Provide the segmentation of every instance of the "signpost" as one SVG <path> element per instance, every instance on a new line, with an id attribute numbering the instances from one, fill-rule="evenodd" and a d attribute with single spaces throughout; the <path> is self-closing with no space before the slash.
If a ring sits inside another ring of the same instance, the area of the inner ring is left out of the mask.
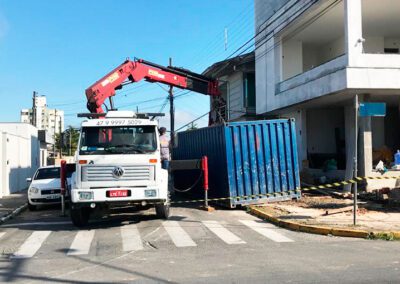
<path id="1" fill-rule="evenodd" d="M 357 167 L 358 145 L 358 116 L 363 117 L 373 117 L 371 116 L 380 117 L 384 117 L 386 114 L 386 103 L 374 103 L 366 102 L 358 103 L 358 95 L 355 95 L 355 99 L 354 103 L 355 107 L 355 141 L 354 164 L 354 180 L 357 176 Z M 358 189 L 357 187 L 358 185 L 356 181 L 354 184 L 354 196 L 353 201 L 354 199 L 353 210 L 353 225 L 356 226 L 357 206 L 357 199 Z"/>

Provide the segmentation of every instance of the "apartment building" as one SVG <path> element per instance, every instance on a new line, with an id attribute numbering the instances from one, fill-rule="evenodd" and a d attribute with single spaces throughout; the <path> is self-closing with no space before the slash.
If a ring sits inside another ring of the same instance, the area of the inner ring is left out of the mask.
<path id="1" fill-rule="evenodd" d="M 33 98 L 33 107 L 29 109 L 22 109 L 20 113 L 20 121 L 24 123 L 28 123 L 34 125 L 40 130 L 45 130 L 52 136 L 59 133 L 64 131 L 64 111 L 55 109 L 48 109 L 47 104 L 46 96 L 38 96 L 35 94 Z"/>

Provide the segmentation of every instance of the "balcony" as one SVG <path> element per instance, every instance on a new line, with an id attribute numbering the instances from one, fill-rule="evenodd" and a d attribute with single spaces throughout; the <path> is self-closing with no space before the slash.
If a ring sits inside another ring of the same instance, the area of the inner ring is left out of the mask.
<path id="1" fill-rule="evenodd" d="M 303 73 L 297 75 L 284 81 L 280 82 L 276 84 L 276 90 L 275 94 L 278 95 L 281 93 L 308 83 L 329 75 L 338 71 L 346 68 L 347 60 L 345 54 L 338 57 L 323 64 L 313 68 Z"/>

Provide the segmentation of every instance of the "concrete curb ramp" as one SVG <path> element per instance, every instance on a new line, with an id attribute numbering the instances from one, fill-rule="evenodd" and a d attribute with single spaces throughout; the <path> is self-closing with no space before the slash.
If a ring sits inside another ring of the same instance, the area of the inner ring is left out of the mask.
<path id="1" fill-rule="evenodd" d="M 350 229 L 340 228 L 336 228 L 324 226 L 311 225 L 307 225 L 291 221 L 282 220 L 267 213 L 259 209 L 255 206 L 250 206 L 250 213 L 256 216 L 266 220 L 278 226 L 289 229 L 295 231 L 324 235 L 331 235 L 343 237 L 349 237 L 369 239 L 379 238 L 394 239 L 400 240 L 400 231 L 371 231 Z"/>
<path id="2" fill-rule="evenodd" d="M 28 208 L 28 205 L 29 204 L 25 203 L 11 212 L 5 216 L 1 218 L 0 219 L 0 225 L 12 218 L 16 216 Z"/>

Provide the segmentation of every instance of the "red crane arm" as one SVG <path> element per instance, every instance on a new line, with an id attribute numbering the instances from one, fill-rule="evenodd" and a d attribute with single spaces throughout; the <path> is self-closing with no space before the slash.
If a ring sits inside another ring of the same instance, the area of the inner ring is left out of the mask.
<path id="1" fill-rule="evenodd" d="M 111 108 L 113 108 L 111 98 L 115 95 L 115 91 L 122 88 L 124 82 L 128 80 L 133 83 L 143 80 L 150 82 L 158 82 L 183 89 L 187 89 L 193 91 L 208 95 L 216 96 L 221 94 L 218 87 L 218 81 L 189 71 L 188 70 L 174 67 L 166 67 L 139 59 L 134 61 L 127 60 L 88 88 L 85 91 L 87 98 L 87 107 L 91 113 L 103 113 L 102 106 L 107 98 L 110 98 Z"/>

